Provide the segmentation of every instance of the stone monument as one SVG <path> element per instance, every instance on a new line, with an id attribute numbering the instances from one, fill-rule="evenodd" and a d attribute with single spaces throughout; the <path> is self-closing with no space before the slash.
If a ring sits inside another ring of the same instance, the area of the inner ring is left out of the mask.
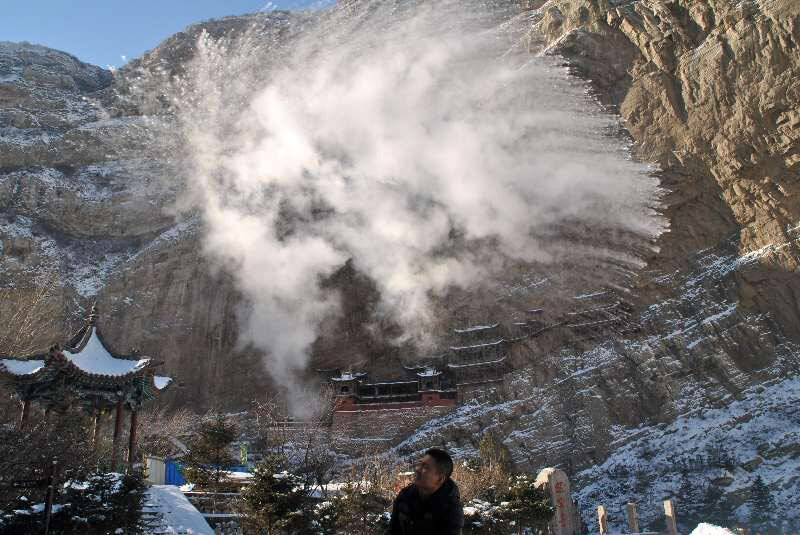
<path id="1" fill-rule="evenodd" d="M 550 467 L 542 470 L 538 475 L 535 484 L 538 488 L 546 486 L 550 493 L 551 501 L 555 509 L 555 513 L 550 523 L 551 535 L 578 535 L 578 525 L 576 512 L 574 504 L 571 498 L 569 481 L 565 472 L 559 469 Z"/>

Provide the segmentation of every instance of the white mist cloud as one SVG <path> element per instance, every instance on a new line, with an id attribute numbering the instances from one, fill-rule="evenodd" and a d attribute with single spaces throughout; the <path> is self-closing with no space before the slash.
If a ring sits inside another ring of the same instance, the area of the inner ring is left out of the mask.
<path id="1" fill-rule="evenodd" d="M 268 352 L 270 372 L 284 382 L 305 365 L 321 319 L 336 311 L 336 297 L 323 292 L 319 283 L 351 258 L 357 269 L 373 278 L 380 292 L 383 308 L 410 331 L 424 329 L 431 298 L 453 286 L 476 287 L 494 280 L 506 259 L 542 263 L 575 246 L 558 242 L 557 228 L 564 225 L 602 226 L 641 237 L 644 242 L 661 232 L 661 222 L 651 207 L 658 185 L 643 166 L 632 162 L 614 139 L 602 133 L 615 123 L 586 97 L 584 88 L 551 60 L 513 51 L 510 34 L 496 30 L 503 21 L 477 2 L 441 0 L 434 2 L 351 2 L 322 14 L 273 19 L 270 36 L 255 30 L 238 40 L 216 41 L 204 35 L 172 101 L 183 128 L 184 168 L 194 204 L 202 210 L 207 227 L 206 253 L 226 264 L 252 305 L 244 330 L 245 338 Z M 602 246 L 602 238 L 591 249 L 591 255 L 632 256 L 631 252 Z"/>

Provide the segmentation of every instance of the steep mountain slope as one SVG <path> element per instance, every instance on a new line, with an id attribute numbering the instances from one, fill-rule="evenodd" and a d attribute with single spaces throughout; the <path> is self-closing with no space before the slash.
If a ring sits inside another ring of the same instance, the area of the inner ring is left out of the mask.
<path id="1" fill-rule="evenodd" d="M 530 48 L 559 58 L 588 83 L 597 99 L 620 116 L 636 157 L 659 166 L 669 227 L 626 300 L 633 304 L 631 321 L 642 325 L 639 334 L 609 331 L 598 339 L 576 340 L 565 330 L 519 347 L 529 365 L 511 380 L 512 401 L 470 404 L 423 428 L 400 447 L 413 450 L 440 441 L 460 452 L 472 452 L 484 429 L 499 433 L 521 467 L 560 463 L 579 479 L 588 507 L 601 499 L 615 506 L 630 498 L 658 500 L 677 481 L 680 461 L 708 449 L 703 432 L 718 427 L 736 450 L 726 465 L 691 465 L 691 478 L 725 492 L 732 506 L 742 503 L 742 490 L 760 473 L 788 509 L 797 502 L 796 451 L 777 443 L 795 441 L 796 414 L 800 304 L 799 260 L 800 84 L 800 6 L 792 0 L 722 1 L 533 0 L 529 2 Z M 90 301 L 98 299 L 111 343 L 156 354 L 190 386 L 174 395 L 201 408 L 216 402 L 241 406 L 268 385 L 258 353 L 237 347 L 236 312 L 242 301 L 231 279 L 204 260 L 200 227 L 194 218 L 177 222 L 171 214 L 175 190 L 152 177 L 170 173 L 145 156 L 150 138 L 143 134 L 141 110 L 126 95 L 138 68 L 176 70 L 192 55 L 192 42 L 204 27 L 217 36 L 240 30 L 250 19 L 235 18 L 195 27 L 172 38 L 113 80 L 110 74 L 64 54 L 30 45 L 0 45 L 0 271 L 1 313 L 32 299 L 39 284 L 53 287 L 41 306 L 75 322 Z M 345 318 L 326 327 L 314 350 L 318 363 L 384 365 L 398 361 L 397 327 L 375 314 L 375 287 L 349 265 L 330 281 L 345 289 Z M 457 320 L 507 318 L 517 311 L 544 305 L 557 313 L 585 306 L 571 300 L 568 264 L 548 276 L 509 269 L 508 295 L 459 295 L 441 305 L 442 328 Z M 57 324 L 35 334 L 45 346 L 67 326 Z M 276 14 L 262 23 L 279 29 L 287 15 Z"/>

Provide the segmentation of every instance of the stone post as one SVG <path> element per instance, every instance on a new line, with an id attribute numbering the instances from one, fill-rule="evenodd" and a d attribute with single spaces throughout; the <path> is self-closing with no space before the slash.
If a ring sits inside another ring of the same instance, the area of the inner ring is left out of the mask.
<path id="1" fill-rule="evenodd" d="M 547 487 L 550 494 L 551 502 L 556 510 L 553 518 L 550 523 L 550 530 L 552 535 L 574 535 L 578 532 L 574 505 L 571 498 L 569 481 L 565 472 L 559 469 L 553 468 L 545 468 L 538 475 L 535 482 L 537 488 Z"/>
<path id="2" fill-rule="evenodd" d="M 598 508 L 598 519 L 599 523 L 600 535 L 608 535 L 607 520 L 607 515 L 606 510 L 604 506 L 600 505 Z"/>
<path id="3" fill-rule="evenodd" d="M 633 534 L 639 534 L 639 521 L 637 507 L 637 503 L 627 503 L 627 509 L 628 521 L 630 532 Z"/>
<path id="4" fill-rule="evenodd" d="M 119 444 L 123 414 L 123 403 L 121 399 L 116 406 L 115 421 L 113 438 L 112 449 L 111 471 L 114 472 L 117 470 L 118 462 Z"/>
<path id="5" fill-rule="evenodd" d="M 668 535 L 678 535 L 676 524 L 676 518 L 675 513 L 674 506 L 671 500 L 666 500 L 663 502 L 665 511 L 667 531 Z"/>
<path id="6" fill-rule="evenodd" d="M 129 437 L 128 460 L 128 470 L 131 471 L 133 470 L 133 466 L 135 462 L 135 454 L 136 438 L 137 424 L 138 414 L 136 410 L 131 410 L 130 417 L 130 432 Z"/>

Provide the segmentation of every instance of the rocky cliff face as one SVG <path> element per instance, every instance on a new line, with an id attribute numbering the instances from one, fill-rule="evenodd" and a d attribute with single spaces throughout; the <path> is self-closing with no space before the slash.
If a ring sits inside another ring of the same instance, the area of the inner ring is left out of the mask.
<path id="1" fill-rule="evenodd" d="M 640 159 L 659 166 L 669 227 L 628 299 L 634 306 L 632 321 L 643 326 L 639 334 L 608 333 L 592 340 L 576 342 L 567 334 L 534 340 L 516 349 L 528 366 L 511 380 L 512 401 L 475 403 L 430 424 L 401 446 L 406 451 L 442 441 L 457 451 L 471 452 L 487 428 L 502 436 L 519 465 L 561 464 L 578 476 L 586 499 L 616 504 L 642 495 L 635 482 L 675 479 L 676 466 L 712 447 L 701 436 L 717 426 L 731 438 L 732 461 L 693 467 L 692 478 L 717 486 L 736 507 L 754 474 L 761 473 L 786 506 L 797 511 L 800 477 L 788 469 L 797 452 L 784 445 L 796 441 L 796 410 L 769 400 L 776 395 L 789 405 L 800 396 L 797 375 L 800 364 L 799 198 L 800 146 L 800 6 L 792 0 L 726 1 L 532 0 L 530 48 L 564 59 L 575 75 L 588 80 L 597 99 L 620 117 Z M 74 325 L 89 302 L 98 299 L 109 340 L 123 350 L 134 345 L 161 358 L 188 386 L 172 395 L 207 406 L 215 400 L 240 406 L 268 384 L 257 354 L 236 347 L 235 312 L 241 300 L 229 278 L 208 266 L 201 253 L 201 230 L 195 219 L 176 221 L 169 211 L 176 191 L 151 178 L 166 171 L 145 157 L 147 145 L 136 129 L 143 119 L 123 94 L 133 70 L 113 76 L 64 54 L 34 46 L 1 44 L 0 53 L 0 290 L 4 297 L 0 314 L 31 301 L 43 283 L 52 289 L 36 303 Z M 316 353 L 387 354 L 392 325 L 379 334 L 368 328 L 375 289 L 347 268 L 333 282 L 350 288 L 346 329 L 317 343 Z M 176 68 L 189 56 L 197 27 L 171 39 L 136 65 Z M 542 285 L 531 282 L 513 291 L 534 304 L 544 298 Z M 57 323 L 32 336 L 47 344 L 68 326 Z M 691 448 L 671 439 L 690 429 L 700 430 Z M 222 33 L 240 28 L 237 19 L 209 26 Z M 615 466 L 636 467 L 628 474 Z"/>
<path id="2" fill-rule="evenodd" d="M 538 2 L 532 37 L 550 53 L 564 57 L 576 75 L 589 79 L 598 99 L 620 114 L 641 159 L 659 164 L 670 226 L 642 277 L 638 294 L 642 336 L 612 336 L 590 348 L 569 343 L 559 351 L 544 354 L 531 347 L 539 362 L 512 381 L 512 393 L 519 399 L 497 404 L 474 404 L 431 424 L 401 447 L 413 448 L 434 440 L 473 452 L 475 434 L 488 429 L 504 437 L 518 464 L 562 463 L 575 474 L 582 489 L 579 496 L 590 507 L 602 502 L 619 512 L 629 500 L 645 504 L 645 522 L 656 522 L 661 497 L 676 494 L 683 472 L 697 495 L 683 507 L 685 514 L 713 495 L 727 514 L 747 518 L 747 490 L 758 473 L 764 477 L 777 500 L 788 512 L 797 510 L 800 479 L 796 472 L 798 372 L 798 209 L 798 97 L 800 7 L 794 1 L 734 2 L 723 1 L 619 2 L 578 0 Z M 622 528 L 625 519 L 621 513 L 613 520 Z"/>
<path id="3" fill-rule="evenodd" d="M 619 111 L 642 159 L 660 164 L 664 186 L 670 190 L 667 202 L 672 231 L 663 237 L 661 254 L 650 265 L 665 270 L 685 266 L 685 260 L 697 251 L 731 240 L 740 255 L 780 243 L 790 244 L 766 256 L 736 279 L 742 304 L 750 310 L 770 311 L 790 337 L 798 337 L 797 257 L 793 233 L 800 217 L 796 179 L 800 166 L 798 153 L 800 86 L 798 79 L 798 4 L 791 2 L 577 2 L 545 2 L 537 27 L 547 36 L 550 53 L 566 56 L 578 74 L 591 79 L 599 98 Z"/>

